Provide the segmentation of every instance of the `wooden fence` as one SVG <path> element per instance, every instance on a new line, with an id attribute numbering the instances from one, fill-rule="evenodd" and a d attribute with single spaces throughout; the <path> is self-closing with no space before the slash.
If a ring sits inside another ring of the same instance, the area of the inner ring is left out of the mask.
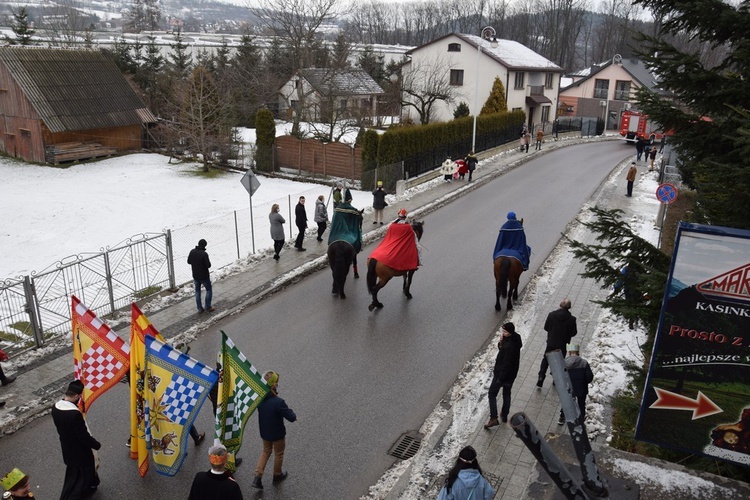
<path id="1" fill-rule="evenodd" d="M 314 177 L 333 177 L 351 179 L 352 181 L 361 179 L 362 165 L 362 151 L 360 146 L 353 147 L 342 143 L 325 143 L 312 139 L 305 139 L 301 140 L 291 136 L 280 136 L 275 139 L 274 154 L 274 169 L 298 170 Z"/>

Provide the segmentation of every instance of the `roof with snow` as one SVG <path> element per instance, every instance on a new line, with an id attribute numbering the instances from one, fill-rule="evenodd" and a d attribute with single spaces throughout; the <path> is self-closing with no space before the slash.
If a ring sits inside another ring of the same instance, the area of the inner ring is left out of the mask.
<path id="1" fill-rule="evenodd" d="M 0 48 L 0 63 L 4 64 L 14 81 L 18 85 L 37 113 L 51 132 L 58 132 L 118 127 L 153 122 L 157 120 L 130 86 L 114 62 L 98 51 L 19 47 Z"/>
<path id="2" fill-rule="evenodd" d="M 565 86 L 561 85 L 561 91 L 573 86 L 578 85 L 594 76 L 614 63 L 621 64 L 623 69 L 641 86 L 644 86 L 653 92 L 662 93 L 659 84 L 658 78 L 652 73 L 649 70 L 641 60 L 635 59 L 625 59 L 616 54 L 614 57 L 605 61 L 566 75 L 573 78 L 574 81 Z"/>
<path id="3" fill-rule="evenodd" d="M 363 95 L 384 94 L 384 91 L 366 71 L 359 69 L 337 71 L 329 69 L 315 68 L 307 68 L 299 71 L 299 75 L 307 80 L 314 89 L 322 95 L 349 96 Z"/>
<path id="4" fill-rule="evenodd" d="M 492 47 L 490 41 L 475 35 L 455 33 L 444 36 L 407 52 L 409 54 L 423 47 L 440 41 L 448 37 L 454 36 L 459 38 L 476 48 L 481 45 L 482 52 L 498 62 L 510 70 L 541 71 L 562 73 L 564 70 L 553 62 L 549 60 L 520 43 L 512 40 L 497 39 L 497 47 Z"/>

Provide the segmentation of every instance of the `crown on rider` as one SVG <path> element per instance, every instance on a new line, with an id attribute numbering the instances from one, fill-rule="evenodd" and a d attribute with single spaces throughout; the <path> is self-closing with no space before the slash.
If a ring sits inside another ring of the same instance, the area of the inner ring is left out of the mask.
<path id="1" fill-rule="evenodd" d="M 401 208 L 398 212 L 398 217 L 401 218 L 406 218 L 407 216 L 407 211 L 405 208 Z"/>

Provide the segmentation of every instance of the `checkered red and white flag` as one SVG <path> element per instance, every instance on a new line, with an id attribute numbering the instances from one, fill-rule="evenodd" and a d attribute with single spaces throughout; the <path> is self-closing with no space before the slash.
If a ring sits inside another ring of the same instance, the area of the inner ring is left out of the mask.
<path id="1" fill-rule="evenodd" d="M 80 405 L 83 412 L 88 411 L 95 400 L 119 381 L 129 371 L 130 361 L 130 346 L 115 333 L 76 297 L 72 295 L 72 325 L 75 378 L 81 380 L 84 386 L 84 390 Z"/>

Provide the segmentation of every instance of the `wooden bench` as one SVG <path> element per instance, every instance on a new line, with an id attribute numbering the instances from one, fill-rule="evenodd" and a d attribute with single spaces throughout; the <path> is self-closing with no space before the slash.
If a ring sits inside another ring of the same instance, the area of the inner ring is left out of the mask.
<path id="1" fill-rule="evenodd" d="M 107 147 L 95 142 L 65 142 L 46 146 L 45 151 L 45 162 L 52 164 L 87 159 L 111 155 L 117 152 L 116 148 Z"/>

